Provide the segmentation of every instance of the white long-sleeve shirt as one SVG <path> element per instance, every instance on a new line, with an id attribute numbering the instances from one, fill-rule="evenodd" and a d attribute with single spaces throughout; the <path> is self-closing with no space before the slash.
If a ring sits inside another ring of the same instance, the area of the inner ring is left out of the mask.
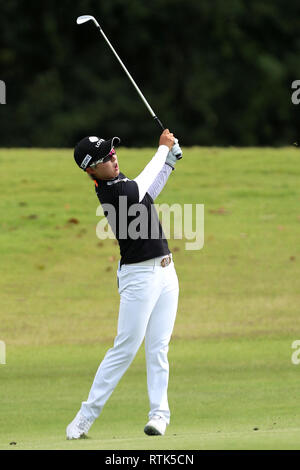
<path id="1" fill-rule="evenodd" d="M 165 163 L 163 167 L 157 176 L 154 181 L 148 189 L 148 193 L 152 198 L 154 201 L 158 195 L 159 195 L 166 183 L 173 169 L 171 166 Z"/>
<path id="2" fill-rule="evenodd" d="M 158 181 L 163 181 L 167 174 L 166 170 L 162 172 L 159 179 L 156 181 L 156 177 L 157 178 L 164 166 L 169 151 L 169 147 L 165 145 L 160 145 L 156 153 L 140 174 L 133 180 L 137 183 L 139 192 L 139 201 L 140 203 L 151 186 L 154 195 L 160 186 L 158 183 Z M 155 186 L 152 186 L 155 181 Z M 167 177 L 164 181 L 166 182 Z M 162 188 L 158 191 L 160 192 Z"/>

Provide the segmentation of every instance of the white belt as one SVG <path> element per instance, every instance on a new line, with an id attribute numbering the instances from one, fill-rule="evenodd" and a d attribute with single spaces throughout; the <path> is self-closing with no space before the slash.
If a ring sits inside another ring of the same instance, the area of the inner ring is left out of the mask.
<path id="1" fill-rule="evenodd" d="M 171 263 L 172 259 L 172 255 L 171 253 L 168 255 L 166 255 L 154 258 L 140 262 L 135 263 L 131 263 L 128 265 L 141 265 L 156 266 L 160 266 L 165 267 L 169 265 Z"/>

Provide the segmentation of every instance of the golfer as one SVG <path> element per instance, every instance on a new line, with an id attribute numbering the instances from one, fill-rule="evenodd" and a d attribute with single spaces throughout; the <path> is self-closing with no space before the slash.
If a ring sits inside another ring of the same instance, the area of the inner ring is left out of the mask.
<path id="1" fill-rule="evenodd" d="M 117 273 L 118 288 L 120 300 L 117 335 L 112 348 L 108 350 L 97 371 L 87 399 L 81 405 L 80 409 L 72 422 L 66 428 L 67 439 L 78 439 L 87 434 L 94 421 L 100 414 L 104 406 L 121 378 L 130 365 L 145 338 L 145 347 L 147 371 L 147 381 L 150 410 L 144 432 L 149 435 L 164 435 L 166 428 L 170 421 L 170 413 L 167 394 L 169 373 L 168 348 L 176 316 L 179 290 L 178 281 L 172 257 L 156 211 L 153 202 L 163 188 L 175 166 L 177 160 L 176 156 L 181 150 L 173 134 L 167 128 L 160 136 L 157 152 L 139 175 L 133 181 L 120 172 L 115 147 L 121 142 L 117 136 L 107 140 L 96 137 L 86 137 L 77 144 L 74 151 L 74 158 L 79 167 L 94 180 L 96 193 L 109 223 L 119 243 L 120 251 Z"/>

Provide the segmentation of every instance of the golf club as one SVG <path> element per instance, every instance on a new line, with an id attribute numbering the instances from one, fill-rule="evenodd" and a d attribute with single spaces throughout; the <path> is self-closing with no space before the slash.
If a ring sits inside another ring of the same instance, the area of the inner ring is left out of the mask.
<path id="1" fill-rule="evenodd" d="M 110 42 L 102 29 L 97 21 L 93 16 L 89 15 L 82 15 L 77 18 L 77 24 L 82 24 L 89 21 L 93 21 L 96 26 L 100 31 L 105 40 L 114 54 L 118 60 L 123 69 L 133 85 L 153 118 L 157 123 L 162 130 L 166 129 L 152 109 L 134 80 L 117 53 Z M 177 159 L 183 158 L 180 155 L 176 155 Z"/>

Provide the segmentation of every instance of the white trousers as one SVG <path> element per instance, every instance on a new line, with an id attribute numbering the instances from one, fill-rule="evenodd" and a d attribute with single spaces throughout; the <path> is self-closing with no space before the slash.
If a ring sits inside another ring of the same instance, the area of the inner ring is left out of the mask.
<path id="1" fill-rule="evenodd" d="M 173 261 L 167 267 L 162 267 L 159 263 L 162 257 L 143 263 L 123 265 L 119 267 L 117 272 L 120 301 L 117 335 L 112 348 L 108 350 L 96 373 L 87 401 L 82 402 L 81 411 L 87 418 L 94 419 L 98 417 L 117 384 L 131 363 L 145 337 L 145 350 L 147 370 L 147 382 L 150 405 L 149 419 L 154 415 L 161 415 L 169 425 L 170 413 L 167 396 L 168 380 L 169 376 L 168 349 L 177 311 L 179 289 L 178 280 Z"/>

